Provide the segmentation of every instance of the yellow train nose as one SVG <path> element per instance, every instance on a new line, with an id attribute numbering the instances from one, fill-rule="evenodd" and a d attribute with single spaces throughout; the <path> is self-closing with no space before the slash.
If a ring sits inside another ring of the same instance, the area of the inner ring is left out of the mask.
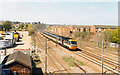
<path id="1" fill-rule="evenodd" d="M 74 50 L 78 48 L 75 46 L 69 46 L 71 47 L 69 48 Z"/>

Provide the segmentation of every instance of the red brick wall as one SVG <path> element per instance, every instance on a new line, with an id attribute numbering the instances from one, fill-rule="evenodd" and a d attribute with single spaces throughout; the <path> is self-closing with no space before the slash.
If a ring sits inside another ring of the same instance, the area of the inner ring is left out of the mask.
<path id="1" fill-rule="evenodd" d="M 12 72 L 13 74 L 15 70 L 18 74 L 30 75 L 31 71 L 30 69 L 20 64 L 15 62 L 16 63 L 12 63 L 10 66 L 9 64 L 10 68 L 9 68 Z M 12 65 L 12 66 L 11 67 L 11 65 Z"/>

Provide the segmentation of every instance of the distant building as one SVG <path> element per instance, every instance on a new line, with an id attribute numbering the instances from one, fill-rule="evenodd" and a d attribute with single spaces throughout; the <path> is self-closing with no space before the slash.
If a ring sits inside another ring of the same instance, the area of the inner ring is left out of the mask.
<path id="1" fill-rule="evenodd" d="M 95 34 L 99 34 L 104 31 L 108 29 L 113 30 L 114 30 L 118 28 L 118 26 L 114 26 L 104 25 L 93 25 L 90 30 L 92 31 L 90 32 L 93 32 Z"/>
<path id="2" fill-rule="evenodd" d="M 90 25 L 50 25 L 49 28 L 49 30 L 55 33 L 63 35 L 67 35 L 66 36 L 70 34 L 70 33 L 79 32 L 93 32 L 94 34 L 98 34 L 108 29 L 114 30 L 118 28 L 117 26 L 101 25 L 92 25 L 94 26 Z"/>
<path id="3" fill-rule="evenodd" d="M 88 26 L 74 25 L 50 25 L 49 28 L 51 31 L 59 34 L 65 35 L 69 35 L 70 33 L 79 32 L 77 31 L 83 32 L 85 29 L 86 32 L 90 32 L 90 27 L 92 26 Z"/>
<path id="4" fill-rule="evenodd" d="M 18 52 L 13 52 L 15 53 L 11 54 L 5 58 L 2 64 L 4 64 L 6 65 L 1 68 L 3 68 L 3 72 L 6 72 L 6 70 L 10 72 L 12 74 L 17 73 L 15 74 L 22 75 L 31 75 L 32 69 L 32 64 L 31 57 L 29 55 L 22 53 L 24 52 L 16 51 Z"/>
<path id="5" fill-rule="evenodd" d="M 75 25 L 73 26 L 72 26 L 75 31 L 85 32 L 83 31 L 87 32 L 90 32 L 90 27 L 92 26 L 84 25 Z"/>

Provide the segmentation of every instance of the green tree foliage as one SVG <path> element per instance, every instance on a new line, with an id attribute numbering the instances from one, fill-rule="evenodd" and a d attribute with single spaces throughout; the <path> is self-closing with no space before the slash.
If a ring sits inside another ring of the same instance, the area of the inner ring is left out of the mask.
<path id="1" fill-rule="evenodd" d="M 19 25 L 19 28 L 23 29 L 24 28 L 24 24 L 20 24 L 22 25 Z"/>
<path id="2" fill-rule="evenodd" d="M 34 28 L 33 25 L 34 24 L 28 24 L 28 29 L 29 35 L 32 35 L 34 33 L 34 29 L 32 28 Z"/>
<path id="3" fill-rule="evenodd" d="M 86 32 L 86 28 L 84 28 L 84 32 Z"/>
<path id="4" fill-rule="evenodd" d="M 115 43 L 119 43 L 120 45 L 120 32 L 119 34 L 120 30 L 120 26 L 119 28 L 113 31 L 114 30 L 110 30 L 110 29 L 103 32 L 105 34 L 103 35 L 105 40 L 111 42 Z"/>
<path id="5" fill-rule="evenodd" d="M 113 33 L 112 42 L 119 43 L 120 45 L 120 40 L 119 33 L 118 32 L 120 28 L 118 29 L 113 31 Z"/>
<path id="6" fill-rule="evenodd" d="M 45 24 L 38 24 L 35 26 L 39 29 L 41 29 L 45 28 Z"/>
<path id="7" fill-rule="evenodd" d="M 29 25 L 25 25 L 25 28 L 29 27 L 27 26 Z"/>
<path id="8" fill-rule="evenodd" d="M 109 29 L 103 32 L 103 38 L 107 41 L 112 41 L 113 33 L 113 31 Z"/>
<path id="9" fill-rule="evenodd" d="M 3 22 L 2 23 L 2 24 L 6 31 L 10 31 L 10 30 L 12 27 L 12 22 L 10 21 L 5 21 Z"/>

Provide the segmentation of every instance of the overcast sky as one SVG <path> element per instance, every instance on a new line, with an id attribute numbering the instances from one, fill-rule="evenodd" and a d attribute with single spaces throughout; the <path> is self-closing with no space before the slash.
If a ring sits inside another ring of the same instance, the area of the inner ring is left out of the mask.
<path id="1" fill-rule="evenodd" d="M 20 21 L 24 21 L 22 22 L 29 21 L 31 22 L 36 21 L 41 21 L 42 23 L 53 24 L 84 24 L 88 25 L 99 24 L 116 25 L 117 25 L 118 21 L 118 0 L 89 0 L 89 3 L 88 0 L 66 0 L 66 2 L 63 0 L 60 1 L 60 0 L 26 0 L 1 0 L 0 5 L 0 20 L 5 20 Z"/>

